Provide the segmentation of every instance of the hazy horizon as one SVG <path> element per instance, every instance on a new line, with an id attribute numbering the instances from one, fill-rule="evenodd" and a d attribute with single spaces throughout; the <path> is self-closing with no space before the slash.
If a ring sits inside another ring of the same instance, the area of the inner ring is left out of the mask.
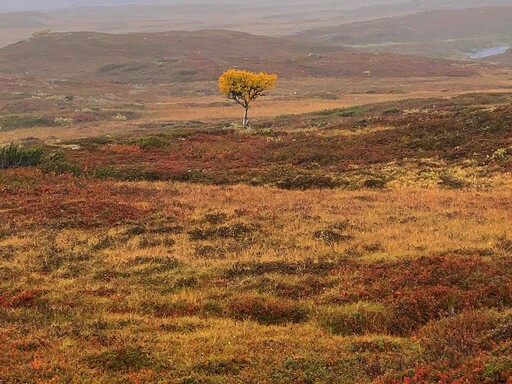
<path id="1" fill-rule="evenodd" d="M 363 31 L 364 38 L 355 37 L 349 38 L 338 36 L 334 30 L 322 39 L 330 44 L 379 45 L 379 49 L 396 49 L 399 53 L 406 48 L 409 53 L 423 54 L 422 44 L 426 42 L 421 35 L 415 47 L 400 46 L 400 37 L 409 36 L 411 31 L 421 27 L 417 22 L 411 22 L 406 29 L 386 18 L 405 16 L 433 10 L 440 10 L 434 20 L 424 22 L 424 28 L 430 30 L 430 23 L 436 30 L 446 24 L 445 11 L 451 9 L 477 8 L 503 6 L 512 7 L 512 0 L 323 0 L 316 2 L 309 0 L 283 0 L 278 3 L 270 0 L 253 1 L 249 0 L 77 0 L 3 0 L 0 4 L 0 47 L 21 41 L 43 30 L 58 32 L 84 31 L 114 33 L 156 32 L 180 30 L 222 29 L 276 37 L 292 36 L 306 31 L 317 30 L 355 23 L 383 19 L 383 25 L 373 24 L 367 27 L 373 32 Z M 453 33 L 444 40 L 437 37 L 430 41 L 435 47 L 430 49 L 431 55 L 453 58 L 463 58 L 483 50 L 494 50 L 498 46 L 510 46 L 510 32 L 506 23 L 498 27 L 493 19 L 475 14 L 471 20 L 461 21 L 471 30 L 480 30 L 480 23 L 485 26 L 476 40 L 469 41 L 465 33 L 465 26 L 458 28 L 459 35 Z M 502 20 L 507 11 L 494 10 L 491 17 Z M 447 34 L 453 28 L 444 26 Z"/>
<path id="2" fill-rule="evenodd" d="M 237 4 L 258 6 L 276 3 L 267 0 L 255 2 L 248 0 L 235 1 L 233 0 L 198 0 L 194 1 L 178 0 L 46 0 L 42 1 L 26 0 L 4 0 L 0 6 L 0 11 L 32 11 L 58 9 L 79 8 L 105 6 L 140 5 L 154 4 L 157 5 L 171 5 L 216 4 Z M 284 0 L 279 3 L 307 4 L 312 2 L 306 0 Z M 364 3 L 382 3 L 383 0 L 361 1 Z M 336 3 L 332 1 L 324 1 L 321 3 Z M 354 2 L 346 1 L 347 5 Z M 403 2 L 403 0 L 396 0 L 396 2 Z"/>
<path id="3" fill-rule="evenodd" d="M 29 11 L 76 8 L 104 6 L 143 5 L 151 4 L 166 5 L 225 4 L 250 5 L 255 7 L 271 5 L 276 7 L 280 4 L 299 5 L 328 5 L 337 8 L 345 8 L 349 9 L 375 5 L 383 5 L 388 6 L 410 4 L 421 5 L 425 5 L 429 3 L 436 3 L 436 1 L 430 2 L 423 0 L 346 0 L 342 1 L 326 0 L 318 2 L 313 2 L 309 0 L 281 0 L 278 5 L 274 1 L 268 0 L 261 0 L 256 2 L 249 0 L 197 0 L 193 1 L 179 0 L 44 0 L 40 1 L 30 0 L 4 0 L 0 5 L 0 12 L 13 11 Z M 500 0 L 488 0 L 480 2 L 483 4 L 488 3 L 500 3 Z M 459 0 L 453 0 L 444 3 L 455 3 L 460 2 Z"/>
<path id="4" fill-rule="evenodd" d="M 196 0 L 192 1 L 180 0 L 43 0 L 39 1 L 31 0 L 3 0 L 0 4 L 0 12 L 41 11 L 48 11 L 62 9 L 71 9 L 93 7 L 116 6 L 135 5 L 133 6 L 148 5 L 195 5 L 206 4 L 211 5 L 220 4 L 235 4 L 239 6 L 262 7 L 270 6 L 275 7 L 282 5 L 329 8 L 336 9 L 350 9 L 380 7 L 387 8 L 399 6 L 404 7 L 416 7 L 420 9 L 449 8 L 461 8 L 495 6 L 499 5 L 504 6 L 512 6 L 512 0 L 450 0 L 446 1 L 436 0 L 429 1 L 425 0 L 346 0 L 342 1 L 326 0 L 315 2 L 308 0 L 282 0 L 277 5 L 274 1 L 268 0 L 261 0 L 256 2 L 249 0 Z"/>

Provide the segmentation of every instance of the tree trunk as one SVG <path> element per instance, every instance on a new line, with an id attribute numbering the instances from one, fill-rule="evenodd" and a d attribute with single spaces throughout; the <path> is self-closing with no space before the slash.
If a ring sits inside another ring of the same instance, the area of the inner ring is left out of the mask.
<path id="1" fill-rule="evenodd" d="M 242 123 L 244 128 L 248 128 L 249 127 L 248 112 L 249 107 L 248 106 L 246 107 L 245 108 Z"/>

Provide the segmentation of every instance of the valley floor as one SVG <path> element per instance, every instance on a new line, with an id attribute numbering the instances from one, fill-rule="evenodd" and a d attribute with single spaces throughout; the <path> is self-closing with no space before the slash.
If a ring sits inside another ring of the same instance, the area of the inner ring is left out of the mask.
<path id="1" fill-rule="evenodd" d="M 0 382 L 9 383 L 271 383 L 280 384 L 359 383 L 391 384 L 432 383 L 510 384 L 512 375 L 512 141 L 511 93 L 463 94 L 453 98 L 413 99 L 259 119 L 251 131 L 216 122 L 139 122 L 134 131 L 68 140 L 28 138 L 24 147 L 12 146 L 0 149 Z M 33 121 L 5 117 L 16 133 L 16 124 Z M 119 119 L 120 129 L 134 123 Z"/>
<path id="2" fill-rule="evenodd" d="M 453 383 L 463 377 L 466 383 L 506 383 L 511 373 L 512 239 L 509 232 L 512 215 L 510 184 L 489 190 L 406 189 L 345 191 L 341 190 L 286 191 L 268 187 L 204 185 L 162 182 L 119 182 L 43 174 L 36 169 L 3 171 L 0 176 L 2 223 L 0 235 L 0 298 L 1 340 L 0 372 L 3 382 L 101 382 L 261 383 Z"/>

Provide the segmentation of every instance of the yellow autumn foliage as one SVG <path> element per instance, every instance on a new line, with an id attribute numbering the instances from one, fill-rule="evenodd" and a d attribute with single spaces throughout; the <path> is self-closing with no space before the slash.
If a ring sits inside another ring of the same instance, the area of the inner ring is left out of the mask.
<path id="1" fill-rule="evenodd" d="M 243 70 L 230 69 L 221 75 L 218 83 L 220 92 L 228 98 L 233 100 L 244 107 L 245 111 L 242 123 L 245 128 L 249 125 L 248 118 L 248 110 L 251 102 L 263 94 L 263 92 L 274 87 L 277 81 L 277 75 L 264 73 L 255 73 Z"/>
<path id="2" fill-rule="evenodd" d="M 277 81 L 277 75 L 264 73 L 255 73 L 243 70 L 230 69 L 223 74 L 219 79 L 219 91 L 227 97 L 234 100 L 245 107 L 258 97 L 262 95 L 264 91 L 273 88 Z"/>

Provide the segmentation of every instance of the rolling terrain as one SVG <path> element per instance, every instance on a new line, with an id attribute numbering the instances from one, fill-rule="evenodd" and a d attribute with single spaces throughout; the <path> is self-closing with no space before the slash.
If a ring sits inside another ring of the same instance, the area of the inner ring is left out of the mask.
<path id="1" fill-rule="evenodd" d="M 451 97 L 464 92 L 497 92 L 507 90 L 510 85 L 510 70 L 506 65 L 493 66 L 387 53 L 377 54 L 357 51 L 353 49 L 222 30 L 203 30 L 194 32 L 184 31 L 144 34 L 108 34 L 88 32 L 53 33 L 45 34 L 0 49 L 0 103 L 2 135 L 0 141 L 18 140 L 30 136 L 53 140 L 57 138 L 93 135 L 101 132 L 137 129 L 137 125 L 146 121 L 213 121 L 221 123 L 228 119 L 237 120 L 240 112 L 236 106 L 220 97 L 217 88 L 217 78 L 224 70 L 235 67 L 258 71 L 275 72 L 279 77 L 279 87 L 257 103 L 250 115 L 259 118 L 394 100 L 428 97 Z"/>
<path id="2" fill-rule="evenodd" d="M 353 23 L 300 33 L 296 36 L 331 45 L 357 46 L 367 50 L 414 54 L 429 56 L 456 58 L 467 58 L 473 53 L 488 47 L 511 44 L 512 38 L 512 26 L 510 22 L 512 15 L 512 7 L 495 7 L 428 11 L 397 17 L 392 17 Z"/>
<path id="3" fill-rule="evenodd" d="M 488 60 L 493 62 L 500 63 L 512 64 L 512 48 L 502 54 L 492 56 L 488 58 Z"/>
<path id="4" fill-rule="evenodd" d="M 208 23 L 230 8 L 236 25 L 250 19 L 246 29 L 264 29 L 268 35 L 320 26 L 343 15 L 405 17 L 372 22 L 385 28 L 398 20 L 418 20 L 417 35 L 402 36 L 413 24 L 404 24 L 396 38 L 412 47 L 427 34 L 432 41 L 442 37 L 423 19 L 432 12 L 406 17 L 411 10 L 496 4 L 500 1 L 359 1 L 328 11 L 331 1 L 293 10 L 271 1 L 252 6 L 244 1 L 232 8 L 179 5 L 148 6 L 147 12 L 163 12 L 148 25 L 141 7 L 106 7 L 101 18 L 97 8 L 26 12 L 26 20 L 0 16 L 15 29 L 47 26 L 46 16 L 89 14 L 74 27 L 97 30 L 92 32 L 41 32 L 0 50 L 0 383 L 354 384 L 512 384 L 512 70 L 509 52 L 493 57 L 493 63 L 454 60 L 354 49 L 316 35 L 305 38 L 265 36 L 222 29 L 108 34 L 96 29 L 159 29 L 166 9 L 183 10 L 176 18 L 202 10 Z M 278 84 L 250 106 L 251 130 L 240 126 L 241 107 L 219 95 L 217 78 L 230 67 L 278 74 Z M 440 31 L 462 45 L 461 23 L 440 24 Z M 376 36 L 351 23 L 358 44 Z M 125 12 L 111 26 L 113 12 L 123 9 L 141 24 L 127 26 Z M 487 44 L 489 22 L 469 41 Z M 496 16 L 496 34 L 509 27 Z M 476 11 L 463 11 L 467 25 Z"/>
<path id="5" fill-rule="evenodd" d="M 202 123 L 141 125 L 138 131 L 44 144 L 32 139 L 1 158 L 0 187 L 2 222 L 0 230 L 0 341 L 6 353 L 0 354 L 0 375 L 8 382 L 79 382 L 274 383 L 332 383 L 391 384 L 506 383 L 512 373 L 511 338 L 512 294 L 510 172 L 512 168 L 511 93 L 489 95 L 477 94 L 448 99 L 411 100 L 261 120 L 251 131 Z"/>
<path id="6" fill-rule="evenodd" d="M 194 3 L 170 0 L 164 1 L 130 1 L 128 5 L 123 1 L 88 1 L 84 7 L 77 7 L 75 1 L 17 1 L 3 0 L 0 7 L 0 47 L 28 38 L 35 32 L 48 29 L 58 32 L 83 31 L 114 33 L 143 32 L 157 32 L 173 30 L 226 29 L 275 36 L 282 36 L 310 29 L 328 27 L 360 21 L 411 14 L 434 9 L 457 9 L 481 7 L 510 6 L 509 0 L 452 0 L 448 1 L 374 0 L 339 1 L 327 0 L 313 3 L 305 0 L 261 1 L 204 0 Z"/>
<path id="7" fill-rule="evenodd" d="M 390 54 L 374 55 L 344 48 L 297 42 L 287 39 L 258 36 L 237 32 L 217 30 L 192 31 L 144 34 L 58 33 L 45 34 L 0 49 L 0 74 L 12 75 L 25 74 L 43 78 L 96 76 L 119 82 L 160 83 L 186 81 L 216 80 L 225 68 L 236 67 L 243 63 L 244 68 L 255 71 L 261 71 L 269 68 L 282 77 L 340 77 L 361 76 L 368 70 L 379 76 L 391 77 L 436 76 L 467 76 L 475 73 L 470 68 L 447 61 L 413 57 L 407 57 Z"/>

